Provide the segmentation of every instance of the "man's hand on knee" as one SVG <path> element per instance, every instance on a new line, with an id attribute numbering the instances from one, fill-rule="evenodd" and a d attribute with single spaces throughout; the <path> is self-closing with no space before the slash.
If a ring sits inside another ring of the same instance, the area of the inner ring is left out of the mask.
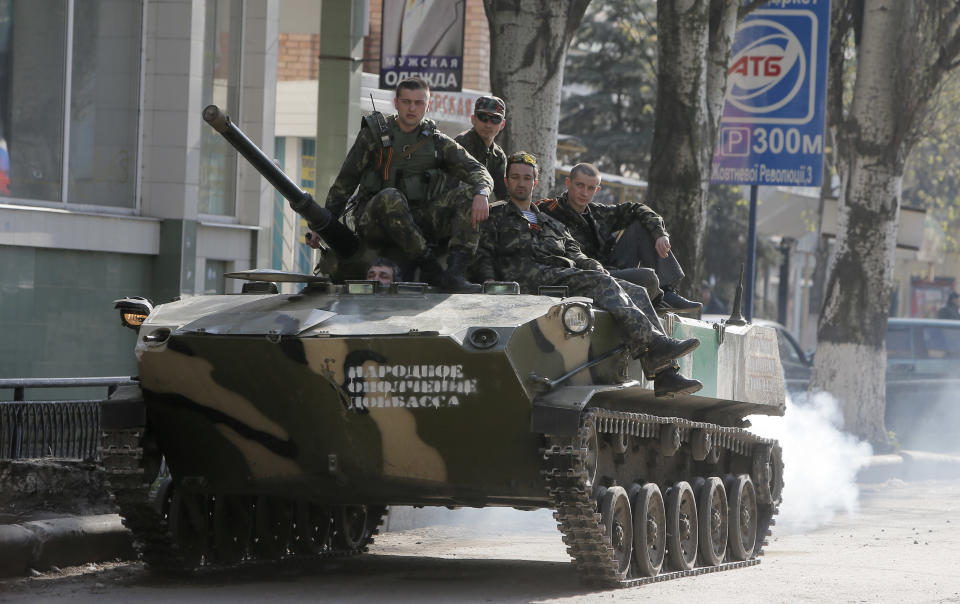
<path id="1" fill-rule="evenodd" d="M 671 249 L 671 244 L 669 238 L 666 236 L 661 236 L 656 240 L 655 244 L 655 248 L 658 254 L 662 258 L 666 258 Z"/>
<path id="2" fill-rule="evenodd" d="M 473 227 L 477 227 L 479 223 L 485 221 L 489 215 L 489 205 L 487 196 L 482 195 L 474 195 L 471 214 L 471 222 Z"/>

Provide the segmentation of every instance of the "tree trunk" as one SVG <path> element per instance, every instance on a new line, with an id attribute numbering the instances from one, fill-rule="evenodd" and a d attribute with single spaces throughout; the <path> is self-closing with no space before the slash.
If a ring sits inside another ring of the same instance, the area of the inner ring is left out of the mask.
<path id="1" fill-rule="evenodd" d="M 944 74 L 953 66 L 960 44 L 957 28 L 960 16 L 955 3 L 933 1 L 916 5 L 898 0 L 867 0 L 863 3 L 862 24 L 857 51 L 857 66 L 851 110 L 838 129 L 838 164 L 842 185 L 839 200 L 836 251 L 830 270 L 818 331 L 818 344 L 810 389 L 827 391 L 836 396 L 843 412 L 846 430 L 880 448 L 888 444 L 884 425 L 886 352 L 885 347 L 886 324 L 893 284 L 894 255 L 900 209 L 903 167 L 922 115 Z"/>
<path id="2" fill-rule="evenodd" d="M 824 299 L 824 292 L 826 287 L 827 267 L 829 260 L 829 245 L 822 232 L 824 211 L 826 200 L 832 193 L 831 180 L 832 170 L 825 170 L 818 202 L 816 235 L 815 262 L 809 291 L 808 316 L 811 321 L 818 321 L 819 315 Z"/>
<path id="3" fill-rule="evenodd" d="M 535 196 L 544 197 L 553 188 L 554 180 L 561 89 L 566 53 L 573 34 L 581 22 L 589 0 L 575 0 L 559 2 L 554 0 L 483 0 L 490 28 L 491 46 L 490 77 L 493 94 L 503 98 L 507 106 L 507 125 L 502 134 L 500 143 L 508 154 L 523 150 L 534 154 L 538 159 L 541 183 L 534 192 Z"/>
<path id="4" fill-rule="evenodd" d="M 811 385 L 814 390 L 826 390 L 837 398 L 843 413 L 846 430 L 875 445 L 883 446 L 887 441 L 884 425 L 886 352 L 884 347 L 888 308 L 893 280 L 893 261 L 899 212 L 902 165 L 898 168 L 883 161 L 888 148 L 877 146 L 877 152 L 846 158 L 848 175 L 844 175 L 838 216 L 836 253 L 831 268 L 818 329 L 818 342 Z"/>
<path id="5" fill-rule="evenodd" d="M 658 56 L 657 99 L 647 198 L 647 203 L 664 217 L 674 251 L 688 277 L 679 286 L 687 295 L 698 296 L 707 200 L 713 153 L 725 95 L 729 54 L 738 20 L 739 0 L 658 0 Z"/>
<path id="6" fill-rule="evenodd" d="M 740 0 L 711 0 L 710 5 L 707 71 L 707 107 L 709 115 L 711 147 L 703 150 L 709 155 L 708 162 L 712 164 L 712 158 L 715 147 L 716 137 L 724 105 L 731 47 L 734 41 L 738 25 L 743 15 L 739 13 Z"/>

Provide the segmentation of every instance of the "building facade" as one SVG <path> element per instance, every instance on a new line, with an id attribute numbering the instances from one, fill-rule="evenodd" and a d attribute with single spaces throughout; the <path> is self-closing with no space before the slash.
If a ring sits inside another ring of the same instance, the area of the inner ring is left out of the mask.
<path id="1" fill-rule="evenodd" d="M 263 179 L 200 119 L 206 104 L 217 104 L 306 190 L 317 193 L 321 203 L 374 95 L 379 110 L 392 111 L 392 94 L 369 82 L 378 65 L 381 0 L 0 0 L 0 334 L 0 377 L 44 377 L 128 374 L 135 371 L 132 332 L 120 329 L 113 299 L 140 294 L 158 303 L 188 295 L 237 292 L 240 284 L 223 276 L 230 271 L 261 267 L 309 272 L 314 261 L 301 240 L 305 225 Z M 489 37 L 481 0 L 465 1 L 470 27 L 465 36 L 464 84 L 484 90 L 488 87 Z M 468 127 L 477 90 L 436 95 L 431 114 L 450 135 Z M 378 52 L 363 53 L 375 41 Z"/>
<path id="2" fill-rule="evenodd" d="M 0 0 L 0 378 L 123 375 L 135 372 L 132 331 L 121 329 L 113 300 L 138 294 L 158 303 L 196 294 L 238 292 L 241 283 L 224 277 L 225 273 L 257 267 L 310 272 L 314 258 L 303 242 L 304 224 L 283 199 L 200 118 L 205 105 L 217 104 L 295 180 L 322 202 L 358 129 L 362 113 L 375 108 L 392 113 L 392 91 L 377 89 L 382 0 Z M 450 136 L 468 128 L 474 100 L 489 91 L 489 31 L 482 0 L 465 0 L 463 92 L 435 92 L 428 114 Z"/>
<path id="3" fill-rule="evenodd" d="M 274 191 L 200 118 L 203 107 L 214 102 L 228 112 L 254 141 L 274 141 L 279 1 L 271 0 L 0 0 L 0 196 L 0 377 L 43 377 L 128 374 L 135 372 L 132 331 L 121 329 L 111 301 L 127 295 L 144 295 L 157 302 L 202 293 L 236 291 L 237 285 L 223 277 L 228 271 L 278 264 L 272 233 Z"/>

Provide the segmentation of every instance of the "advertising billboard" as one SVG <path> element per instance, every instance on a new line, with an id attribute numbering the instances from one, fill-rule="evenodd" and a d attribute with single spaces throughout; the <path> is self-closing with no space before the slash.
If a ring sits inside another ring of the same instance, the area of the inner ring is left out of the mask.
<path id="1" fill-rule="evenodd" d="M 394 90 L 399 81 L 407 77 L 419 76 L 426 80 L 433 91 L 460 91 L 462 87 L 465 12 L 465 0 L 383 0 L 380 71 L 379 88 Z"/>
<path id="2" fill-rule="evenodd" d="M 822 179 L 828 39 L 830 15 L 829 0 L 775 0 L 749 13 L 738 29 L 732 49 L 728 72 L 727 92 L 713 161 L 711 182 L 721 184 L 788 186 L 819 186 Z"/>

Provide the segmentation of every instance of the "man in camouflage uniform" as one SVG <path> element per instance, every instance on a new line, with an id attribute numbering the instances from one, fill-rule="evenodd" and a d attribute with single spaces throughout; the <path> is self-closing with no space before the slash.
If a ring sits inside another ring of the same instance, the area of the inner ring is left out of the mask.
<path id="1" fill-rule="evenodd" d="M 489 221 L 484 223 L 474 271 L 480 280 L 514 280 L 519 282 L 523 291 L 534 292 L 542 285 L 565 285 L 571 295 L 591 297 L 598 307 L 608 311 L 625 329 L 628 348 L 632 356 L 639 359 L 648 378 L 654 379 L 656 396 L 664 396 L 695 392 L 703 386 L 699 381 L 687 379 L 679 374 L 674 359 L 690 352 L 700 344 L 696 338 L 680 341 L 665 335 L 647 294 L 643 288 L 627 281 L 614 278 L 596 261 L 583 254 L 577 243 L 562 224 L 543 213 L 532 202 L 532 192 L 537 183 L 537 166 L 534 156 L 519 151 L 509 156 L 507 163 L 507 184 L 509 203 L 498 202 L 491 210 Z"/>
<path id="2" fill-rule="evenodd" d="M 480 96 L 474 105 L 474 112 L 471 116 L 472 128 L 457 135 L 454 140 L 460 144 L 478 161 L 484 165 L 494 182 L 494 195 L 496 200 L 507 199 L 507 192 L 505 178 L 506 155 L 504 151 L 494 140 L 497 135 L 506 126 L 505 113 L 505 104 L 503 100 L 494 96 Z"/>
<path id="3" fill-rule="evenodd" d="M 437 130 L 435 122 L 424 117 L 429 98 L 429 86 L 422 78 L 414 77 L 399 81 L 394 99 L 397 115 L 384 118 L 379 114 L 367 117 L 328 194 L 325 205 L 337 217 L 342 215 L 352 194 L 357 191 L 355 217 L 358 234 L 373 245 L 394 244 L 421 270 L 421 279 L 453 291 L 477 291 L 480 287 L 467 281 L 463 274 L 475 255 L 479 234 L 478 225 L 488 217 L 488 198 L 494 185 L 485 168 L 457 143 Z M 441 267 L 429 245 L 449 240 L 446 271 Z M 451 190 L 446 190 L 445 182 L 451 178 L 465 183 Z"/>
<path id="4" fill-rule="evenodd" d="M 565 224 L 586 255 L 599 261 L 615 276 L 644 286 L 657 307 L 680 312 L 698 312 L 702 305 L 682 297 L 673 289 L 685 275 L 671 250 L 670 240 L 662 218 L 647 205 L 637 202 L 626 202 L 614 205 L 603 204 L 592 201 L 600 186 L 600 173 L 593 164 L 581 163 L 573 167 L 565 183 L 567 190 L 557 198 L 540 201 L 539 208 Z M 618 241 L 617 232 L 626 229 Z"/>

